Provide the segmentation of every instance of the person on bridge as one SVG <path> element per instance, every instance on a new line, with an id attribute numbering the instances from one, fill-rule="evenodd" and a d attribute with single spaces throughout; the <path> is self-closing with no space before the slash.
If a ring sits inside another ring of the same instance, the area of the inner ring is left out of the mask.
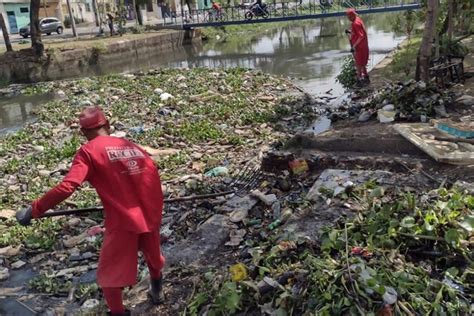
<path id="1" fill-rule="evenodd" d="M 39 218 L 47 211 L 66 199 L 84 182 L 88 181 L 96 190 L 102 202 L 105 218 L 105 232 L 97 270 L 97 282 L 102 289 L 106 301 L 112 315 L 126 315 L 130 312 L 125 310 L 122 301 L 122 288 L 134 285 L 137 280 L 137 263 L 138 249 L 142 252 L 149 270 L 151 279 L 151 287 L 149 293 L 154 304 L 161 304 L 164 300 L 162 289 L 162 277 L 161 273 L 164 263 L 164 258 L 161 254 L 159 228 L 161 223 L 163 204 L 163 197 L 159 173 L 153 161 L 143 149 L 126 139 L 109 136 L 109 123 L 100 107 L 86 107 L 79 116 L 81 131 L 88 141 L 79 150 L 74 157 L 71 168 L 62 182 L 39 199 L 34 201 L 31 206 L 17 212 L 16 217 L 20 225 L 29 225 L 32 218 Z"/>
<path id="2" fill-rule="evenodd" d="M 356 67 L 357 79 L 359 85 L 365 84 L 369 84 L 370 82 L 369 76 L 367 70 L 367 66 L 369 57 L 369 53 L 368 38 L 366 29 L 364 23 L 360 17 L 356 13 L 355 9 L 348 9 L 346 13 L 348 18 L 352 23 L 351 30 L 346 30 L 346 33 L 350 35 L 351 53 L 353 53 Z"/>
<path id="3" fill-rule="evenodd" d="M 211 0 L 212 5 L 212 9 L 213 9 L 218 12 L 221 10 L 221 6 L 216 2 L 213 0 Z"/>
<path id="4" fill-rule="evenodd" d="M 216 18 L 220 18 L 222 13 L 222 9 L 220 5 L 221 4 L 219 4 L 213 0 L 211 0 L 212 6 L 213 7 L 211 7 L 214 13 L 214 17 Z"/>
<path id="5" fill-rule="evenodd" d="M 253 3 L 252 3 L 250 7 L 252 8 L 255 7 L 257 11 L 258 12 L 263 14 L 267 4 L 263 3 L 263 0 L 257 0 Z"/>

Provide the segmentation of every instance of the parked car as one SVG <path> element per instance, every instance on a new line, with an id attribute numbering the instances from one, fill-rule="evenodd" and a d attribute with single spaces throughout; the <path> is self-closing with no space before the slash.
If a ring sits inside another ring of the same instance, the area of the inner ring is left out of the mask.
<path id="1" fill-rule="evenodd" d="M 58 19 L 54 17 L 49 17 L 45 18 L 42 18 L 39 22 L 39 26 L 41 33 L 48 35 L 49 35 L 54 32 L 58 34 L 62 34 L 64 29 L 62 22 Z M 22 37 L 26 38 L 31 35 L 30 29 L 30 25 L 29 23 L 26 27 L 20 28 L 19 33 Z"/>

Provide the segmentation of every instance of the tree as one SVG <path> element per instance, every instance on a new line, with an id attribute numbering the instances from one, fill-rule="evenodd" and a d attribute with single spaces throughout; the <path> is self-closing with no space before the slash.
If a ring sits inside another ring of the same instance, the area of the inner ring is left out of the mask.
<path id="1" fill-rule="evenodd" d="M 427 0 L 427 8 L 425 24 L 423 35 L 419 51 L 417 57 L 416 80 L 422 80 L 428 83 L 429 79 L 429 71 L 432 52 L 433 41 L 435 36 L 437 22 L 438 10 L 438 0 Z"/>
<path id="2" fill-rule="evenodd" d="M 139 25 L 143 25 L 143 18 L 140 6 L 145 5 L 147 4 L 148 0 L 134 0 L 134 8 L 136 16 L 137 21 Z"/>
<path id="3" fill-rule="evenodd" d="M 2 30 L 4 41 L 6 46 L 7 52 L 13 51 L 9 36 L 3 14 L 0 11 L 0 27 Z"/>
<path id="4" fill-rule="evenodd" d="M 30 24 L 31 44 L 34 51 L 37 56 L 42 56 L 44 52 L 44 46 L 41 40 L 41 34 L 39 26 L 39 12 L 41 4 L 41 0 L 31 0 L 30 5 Z"/>
<path id="5" fill-rule="evenodd" d="M 448 35 L 448 39 L 451 41 L 453 39 L 454 25 L 454 10 L 455 4 L 453 0 L 448 0 L 448 18 L 447 16 L 448 21 L 448 25 L 447 29 Z"/>

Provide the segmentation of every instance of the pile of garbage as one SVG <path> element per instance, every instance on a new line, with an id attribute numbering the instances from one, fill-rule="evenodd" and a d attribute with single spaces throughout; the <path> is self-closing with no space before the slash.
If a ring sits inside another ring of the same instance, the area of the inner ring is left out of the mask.
<path id="1" fill-rule="evenodd" d="M 28 293 L 45 293 L 34 297 L 38 311 L 63 308 L 76 310 L 83 305 L 88 308 L 99 306 L 100 293 L 94 285 L 96 265 L 101 238 L 100 214 L 92 214 L 87 217 L 38 220 L 32 227 L 20 227 L 14 220 L 15 210 L 26 206 L 60 181 L 67 172 L 74 154 L 84 140 L 80 135 L 76 119 L 83 106 L 100 105 L 109 117 L 114 136 L 126 137 L 139 144 L 150 154 L 159 166 L 165 195 L 172 198 L 194 194 L 209 193 L 232 181 L 232 177 L 246 166 L 247 161 L 257 158 L 272 145 L 290 137 L 296 128 L 313 118 L 303 98 L 288 94 L 296 91 L 292 83 L 263 73 L 240 69 L 218 71 L 206 69 L 161 69 L 143 73 L 114 75 L 68 81 L 42 83 L 26 87 L 15 86 L 15 91 L 32 95 L 46 93 L 55 95 L 54 100 L 35 108 L 37 119 L 20 130 L 3 136 L 0 146 L 0 188 L 2 195 L 0 203 L 0 281 L 5 288 L 16 289 L 28 297 Z M 170 244 L 178 243 L 211 216 L 214 206 L 207 202 L 166 205 L 163 221 L 165 239 Z M 101 203 L 92 187 L 85 185 L 58 208 L 65 209 L 95 206 Z M 18 275 L 23 275 L 27 278 L 23 281 Z"/>
<path id="2" fill-rule="evenodd" d="M 385 87 L 375 91 L 373 95 L 370 95 L 363 99 L 354 101 L 348 108 L 349 115 L 358 117 L 358 121 L 368 121 L 374 114 L 383 123 L 395 121 L 411 121 L 426 122 L 430 118 L 447 116 L 446 108 L 454 103 L 456 96 L 453 92 L 444 91 L 432 84 L 428 84 L 421 81 L 410 80 L 406 82 L 390 83 Z"/>
<path id="3" fill-rule="evenodd" d="M 247 237 L 237 250 L 238 256 L 227 270 L 211 270 L 205 273 L 186 309 L 189 315 L 210 314 L 283 315 L 315 313 L 319 315 L 366 314 L 386 315 L 401 314 L 413 315 L 422 314 L 470 314 L 473 297 L 473 260 L 474 196 L 455 190 L 442 189 L 422 192 L 402 191 L 394 187 L 381 186 L 372 180 L 360 185 L 339 179 L 340 184 L 334 188 L 318 187 L 314 206 L 304 205 L 304 201 L 294 200 L 289 212 L 300 215 L 298 231 L 292 231 L 291 216 L 283 226 L 276 226 L 264 220 L 257 223 L 254 217 L 261 218 L 251 209 L 249 218 L 239 227 Z M 353 213 L 336 222 L 335 227 L 325 227 L 316 239 L 300 235 L 305 221 L 309 222 L 313 231 L 320 228 L 313 218 L 317 212 L 320 220 L 325 216 L 324 205 L 332 205 L 331 212 L 337 210 L 338 203 Z M 272 213 L 273 205 L 267 204 L 267 212 Z"/>

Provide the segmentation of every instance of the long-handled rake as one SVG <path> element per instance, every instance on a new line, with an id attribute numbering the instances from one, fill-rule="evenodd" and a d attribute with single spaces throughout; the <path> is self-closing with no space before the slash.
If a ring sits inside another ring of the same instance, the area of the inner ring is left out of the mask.
<path id="1" fill-rule="evenodd" d="M 239 171 L 227 186 L 228 190 L 214 193 L 181 197 L 171 198 L 164 199 L 164 203 L 171 203 L 205 199 L 234 194 L 241 196 L 258 187 L 264 176 L 259 166 L 252 167 L 251 164 L 247 164 L 244 168 Z M 94 207 L 73 209 L 57 211 L 52 211 L 44 213 L 42 217 L 53 217 L 67 215 L 77 215 L 86 213 L 102 211 L 104 206 L 96 206 Z"/>

